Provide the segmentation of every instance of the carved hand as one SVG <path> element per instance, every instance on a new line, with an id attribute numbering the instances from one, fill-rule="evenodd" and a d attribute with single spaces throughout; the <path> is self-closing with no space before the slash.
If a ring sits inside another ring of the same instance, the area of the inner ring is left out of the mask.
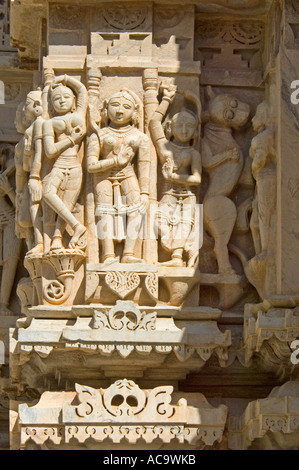
<path id="1" fill-rule="evenodd" d="M 141 205 L 140 212 L 141 214 L 145 214 L 147 210 L 149 203 L 149 196 L 146 194 L 142 194 L 141 197 Z"/>
<path id="2" fill-rule="evenodd" d="M 13 189 L 10 184 L 6 176 L 2 174 L 0 176 L 0 192 L 2 196 L 5 195 Z"/>
<path id="3" fill-rule="evenodd" d="M 86 133 L 80 126 L 77 126 L 72 129 L 70 137 L 74 142 L 74 143 L 78 143 L 82 140 Z"/>
<path id="4" fill-rule="evenodd" d="M 240 160 L 240 153 L 238 149 L 237 148 L 233 148 L 230 152 L 230 159 L 237 162 L 238 161 Z"/>
<path id="5" fill-rule="evenodd" d="M 172 159 L 171 158 L 167 158 L 167 159 L 163 165 L 162 168 L 162 173 L 165 179 L 167 180 L 171 179 L 173 175 L 174 163 Z"/>
<path id="6" fill-rule="evenodd" d="M 32 199 L 32 202 L 35 203 L 40 202 L 42 198 L 42 184 L 40 180 L 30 178 L 28 183 L 29 191 L 31 195 Z"/>
<path id="7" fill-rule="evenodd" d="M 121 168 L 125 167 L 130 161 L 133 158 L 134 154 L 134 150 L 129 146 L 125 146 L 127 147 L 122 146 L 118 155 L 116 158 L 117 166 Z"/>
<path id="8" fill-rule="evenodd" d="M 176 85 L 170 84 L 162 84 L 161 87 L 163 91 L 163 96 L 169 99 L 169 101 L 172 101 L 174 99 L 176 92 L 177 88 Z"/>

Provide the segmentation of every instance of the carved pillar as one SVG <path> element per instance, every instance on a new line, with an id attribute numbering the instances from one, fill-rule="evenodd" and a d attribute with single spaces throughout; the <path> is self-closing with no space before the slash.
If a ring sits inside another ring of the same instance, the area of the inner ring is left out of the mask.
<path id="1" fill-rule="evenodd" d="M 298 294 L 299 265 L 298 261 L 299 243 L 299 191 L 298 150 L 299 142 L 298 126 L 299 120 L 299 104 L 292 103 L 291 96 L 294 91 L 291 83 L 299 79 L 299 52 L 297 38 L 295 31 L 299 24 L 299 11 L 298 2 L 287 0 L 283 3 L 282 12 L 277 5 L 271 22 L 275 24 L 275 29 L 276 44 L 280 40 L 277 50 L 272 50 L 277 85 L 276 94 L 276 104 L 278 118 L 277 139 L 277 219 L 276 223 L 277 239 L 277 251 L 276 255 L 277 269 L 277 281 L 276 294 L 289 296 Z M 269 294 L 275 294 L 272 290 Z"/>
<path id="2" fill-rule="evenodd" d="M 150 207 L 147 218 L 147 238 L 144 242 L 144 258 L 147 263 L 155 263 L 157 260 L 157 242 L 151 235 L 152 230 L 151 223 L 151 205 L 157 203 L 157 156 L 155 148 L 151 140 L 151 158 L 150 181 L 151 181 L 149 198 L 150 200 Z M 148 136 L 150 136 L 149 127 L 149 123 L 152 116 L 158 105 L 157 95 L 158 91 L 158 68 L 148 68 L 143 71 L 144 102 L 145 126 L 145 131 Z"/>

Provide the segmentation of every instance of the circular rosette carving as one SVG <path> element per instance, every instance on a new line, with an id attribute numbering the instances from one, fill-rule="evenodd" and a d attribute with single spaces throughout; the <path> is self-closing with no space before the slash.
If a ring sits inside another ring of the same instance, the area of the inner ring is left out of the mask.
<path id="1" fill-rule="evenodd" d="M 109 288 L 114 292 L 121 298 L 124 298 L 138 287 L 140 283 L 140 278 L 138 274 L 133 272 L 120 272 L 112 271 L 107 273 L 105 277 L 105 281 Z"/>
<path id="2" fill-rule="evenodd" d="M 224 23 L 222 22 L 210 22 L 202 21 L 198 23 L 196 30 L 197 39 L 200 41 L 204 41 L 207 42 L 212 40 L 214 41 L 221 38 L 224 32 Z"/>
<path id="3" fill-rule="evenodd" d="M 121 30 L 132 30 L 138 27 L 145 21 L 147 14 L 147 8 L 138 8 L 130 9 L 127 7 L 123 7 L 119 6 L 116 8 L 108 8 L 103 10 L 103 16 L 105 20 L 108 24 L 116 29 Z"/>
<path id="4" fill-rule="evenodd" d="M 57 280 L 53 280 L 46 285 L 44 289 L 44 298 L 50 303 L 60 303 L 61 299 L 63 299 L 65 291 L 65 287 L 62 283 Z"/>
<path id="5" fill-rule="evenodd" d="M 230 32 L 233 38 L 242 44 L 246 44 L 250 45 L 252 44 L 256 44 L 262 41 L 264 33 L 264 23 L 260 22 L 239 22 L 237 23 L 233 23 Z"/>
<path id="6" fill-rule="evenodd" d="M 113 416 L 124 419 L 138 414 L 145 408 L 146 402 L 146 395 L 134 382 L 124 379 L 116 382 L 107 389 L 105 391 L 103 395 L 103 403 L 107 411 Z"/>
<path id="7" fill-rule="evenodd" d="M 165 8 L 157 9 L 155 13 L 154 20 L 156 24 L 163 28 L 172 28 L 176 26 L 181 22 L 185 15 L 185 11 L 183 9 L 173 8 L 169 7 L 171 8 Z"/>

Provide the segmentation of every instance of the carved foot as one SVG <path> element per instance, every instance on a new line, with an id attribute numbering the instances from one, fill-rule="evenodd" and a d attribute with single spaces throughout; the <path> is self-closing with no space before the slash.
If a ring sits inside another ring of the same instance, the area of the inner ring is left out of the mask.
<path id="1" fill-rule="evenodd" d="M 51 245 L 50 249 L 51 251 L 56 250 L 62 249 L 63 247 L 62 245 L 62 241 L 60 237 L 54 237 L 52 242 Z"/>
<path id="2" fill-rule="evenodd" d="M 191 268 L 196 267 L 197 267 L 199 259 L 199 250 L 188 253 L 188 258 L 187 267 Z"/>
<path id="3" fill-rule="evenodd" d="M 174 258 L 168 261 L 159 263 L 159 265 L 163 266 L 174 267 L 184 267 L 184 263 L 182 259 L 180 258 Z"/>
<path id="4" fill-rule="evenodd" d="M 135 257 L 131 255 L 124 255 L 121 260 L 121 263 L 127 263 L 125 264 L 132 263 L 144 263 L 144 260 Z"/>
<path id="5" fill-rule="evenodd" d="M 83 248 L 83 246 L 85 242 L 83 239 L 86 232 L 86 228 L 82 225 L 80 224 L 75 228 L 74 233 L 69 243 L 69 248 L 75 249 L 77 247 Z"/>
<path id="6" fill-rule="evenodd" d="M 119 262 L 119 257 L 116 257 L 110 256 L 104 260 L 103 263 L 103 264 L 108 265 L 114 263 Z"/>
<path id="7" fill-rule="evenodd" d="M 230 266 L 228 266 L 224 268 L 219 268 L 219 274 L 232 274 L 236 275 L 236 273 L 234 269 Z"/>
<path id="8" fill-rule="evenodd" d="M 39 243 L 29 251 L 28 250 L 27 255 L 39 254 L 43 254 L 44 248 L 44 247 L 43 243 Z"/>
<path id="9" fill-rule="evenodd" d="M 5 306 L 1 306 L 0 309 L 0 316 L 14 316 L 13 312 L 10 310 Z"/>

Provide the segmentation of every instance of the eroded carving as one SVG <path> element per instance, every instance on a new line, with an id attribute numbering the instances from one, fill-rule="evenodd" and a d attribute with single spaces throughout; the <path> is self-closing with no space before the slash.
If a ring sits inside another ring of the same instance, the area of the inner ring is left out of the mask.
<path id="1" fill-rule="evenodd" d="M 203 200 L 204 210 L 204 222 L 205 228 L 215 241 L 214 250 L 217 260 L 219 273 L 234 274 L 229 257 L 228 246 L 237 217 L 237 209 L 231 198 L 232 193 L 239 180 L 244 165 L 242 150 L 232 135 L 232 129 L 239 130 L 248 122 L 250 109 L 248 104 L 242 102 L 232 95 L 226 94 L 215 95 L 211 92 L 206 118 L 210 121 L 204 126 L 204 135 L 202 141 L 202 161 L 203 167 L 209 176 L 209 186 Z"/>

